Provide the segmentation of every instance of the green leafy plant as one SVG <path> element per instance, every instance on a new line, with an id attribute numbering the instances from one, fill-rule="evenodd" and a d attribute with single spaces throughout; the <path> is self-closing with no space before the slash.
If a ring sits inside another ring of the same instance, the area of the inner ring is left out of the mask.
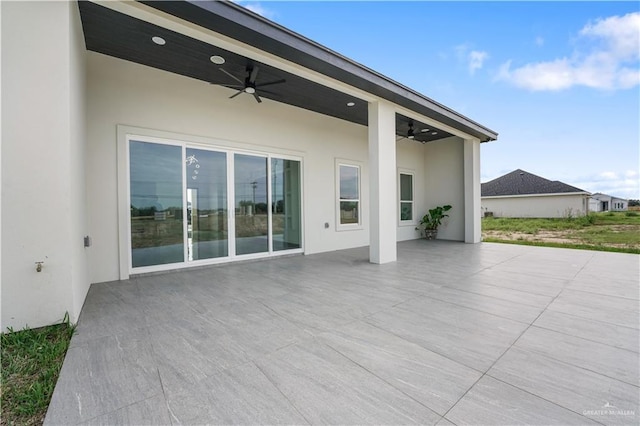
<path id="1" fill-rule="evenodd" d="M 448 217 L 447 211 L 451 210 L 452 206 L 450 205 L 446 205 L 442 206 L 438 206 L 434 208 L 429 210 L 428 213 L 423 216 L 419 223 L 418 227 L 416 227 L 416 230 L 437 230 L 441 223 L 444 218 Z"/>

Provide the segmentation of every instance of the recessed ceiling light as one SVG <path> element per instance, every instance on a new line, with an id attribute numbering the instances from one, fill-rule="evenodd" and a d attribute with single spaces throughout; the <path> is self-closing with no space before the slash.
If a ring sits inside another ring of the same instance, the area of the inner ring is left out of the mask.
<path id="1" fill-rule="evenodd" d="M 420 131 L 423 133 L 425 133 L 429 131 L 431 129 L 425 128 Z"/>
<path id="2" fill-rule="evenodd" d="M 346 104 L 348 107 L 352 107 L 355 106 L 355 102 L 349 101 L 351 102 L 349 102 Z"/>
<path id="3" fill-rule="evenodd" d="M 218 55 L 215 55 L 210 57 L 211 62 L 218 65 L 221 65 L 225 63 L 225 59 L 222 57 Z"/>
<path id="4" fill-rule="evenodd" d="M 430 134 L 435 135 L 438 133 L 435 131 Z"/>
<path id="5" fill-rule="evenodd" d="M 157 36 L 153 36 L 152 39 L 153 42 L 158 45 L 165 45 L 166 43 L 165 39 L 161 37 Z"/>

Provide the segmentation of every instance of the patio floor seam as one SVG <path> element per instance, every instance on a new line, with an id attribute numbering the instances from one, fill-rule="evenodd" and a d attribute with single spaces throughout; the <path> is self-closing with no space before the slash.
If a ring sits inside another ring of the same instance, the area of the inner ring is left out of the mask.
<path id="1" fill-rule="evenodd" d="M 520 320 L 486 311 L 487 310 L 478 309 L 461 304 L 456 303 L 452 302 L 428 295 L 421 296 L 421 297 L 439 301 L 440 302 L 449 304 L 466 309 L 474 311 L 479 312 L 499 318 L 505 319 L 523 324 L 532 324 L 526 321 Z M 512 303 L 518 303 L 516 302 L 509 302 Z M 498 300 L 503 300 L 501 299 L 495 299 Z M 538 315 L 536 319 L 540 316 Z"/>
<path id="2" fill-rule="evenodd" d="M 323 344 L 331 349 L 355 365 L 392 387 L 407 397 L 441 417 L 444 416 L 432 408 L 408 394 L 385 379 L 356 361 L 352 359 L 348 356 L 328 343 L 321 343 Z"/>
<path id="3" fill-rule="evenodd" d="M 472 366 L 466 364 L 458 360 L 456 360 L 445 354 L 435 350 L 433 348 L 429 348 L 424 346 L 419 343 L 413 342 L 405 338 L 401 335 L 399 335 L 391 330 L 385 329 L 377 325 L 367 321 L 363 321 L 369 325 L 378 329 L 384 332 L 391 334 L 400 339 L 409 343 L 414 344 L 420 347 L 425 350 L 429 351 L 446 359 L 482 374 L 483 372 L 482 370 Z"/>
<path id="4" fill-rule="evenodd" d="M 480 380 L 488 374 L 488 373 L 504 356 L 517 342 L 533 325 L 547 309 L 557 298 L 561 294 L 562 289 L 540 312 L 536 318 L 524 329 L 501 355 L 497 357 L 489 367 L 483 372 L 481 377 L 476 380 L 472 386 L 468 389 L 444 415 L 445 417 L 477 384 Z M 518 387 L 511 384 L 508 385 Z M 553 403 L 556 405 L 560 405 Z"/>
<path id="5" fill-rule="evenodd" d="M 606 424 L 593 419 L 586 416 L 582 413 L 577 412 L 568 407 L 566 407 L 558 403 L 548 399 L 542 396 L 527 390 L 521 387 L 492 375 L 487 370 L 486 376 L 490 377 L 495 380 L 499 381 L 507 385 L 529 394 L 561 408 L 572 412 L 588 420 L 588 421 L 592 421 L 599 424 L 606 425 Z"/>
<path id="6" fill-rule="evenodd" d="M 595 340 L 557 330 L 536 324 L 532 324 L 534 327 L 548 331 L 557 333 L 591 342 L 608 346 L 618 349 L 638 354 L 640 353 L 640 351 L 635 351 L 625 348 L 618 346 L 612 345 Z M 629 328 L 630 330 L 639 331 L 636 329 L 618 325 L 614 325 L 617 327 Z M 590 319 L 593 321 L 598 322 L 602 324 L 613 325 L 611 324 L 596 320 Z M 579 317 L 575 317 L 578 318 L 583 319 L 585 318 Z"/>
<path id="7" fill-rule="evenodd" d="M 260 372 L 285 399 L 292 408 L 306 421 L 309 426 L 313 424 L 300 410 L 296 405 L 280 388 L 265 372 L 256 362 L 250 361 Z"/>

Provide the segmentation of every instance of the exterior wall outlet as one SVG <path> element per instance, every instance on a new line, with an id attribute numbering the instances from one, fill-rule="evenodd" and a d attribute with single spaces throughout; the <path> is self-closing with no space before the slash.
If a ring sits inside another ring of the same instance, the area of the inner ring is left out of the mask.
<path id="1" fill-rule="evenodd" d="M 84 247 L 90 247 L 92 244 L 92 240 L 90 236 L 85 236 L 84 239 Z"/>

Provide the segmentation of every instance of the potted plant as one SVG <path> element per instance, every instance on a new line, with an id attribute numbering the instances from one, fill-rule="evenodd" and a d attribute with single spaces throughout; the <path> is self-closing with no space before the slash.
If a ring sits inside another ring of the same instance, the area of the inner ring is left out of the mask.
<path id="1" fill-rule="evenodd" d="M 415 230 L 420 230 L 422 235 L 427 239 L 435 239 L 437 235 L 438 228 L 441 224 L 443 219 L 449 215 L 445 213 L 453 207 L 450 205 L 444 205 L 442 206 L 438 206 L 434 208 L 429 210 L 428 213 L 423 216 Z"/>

